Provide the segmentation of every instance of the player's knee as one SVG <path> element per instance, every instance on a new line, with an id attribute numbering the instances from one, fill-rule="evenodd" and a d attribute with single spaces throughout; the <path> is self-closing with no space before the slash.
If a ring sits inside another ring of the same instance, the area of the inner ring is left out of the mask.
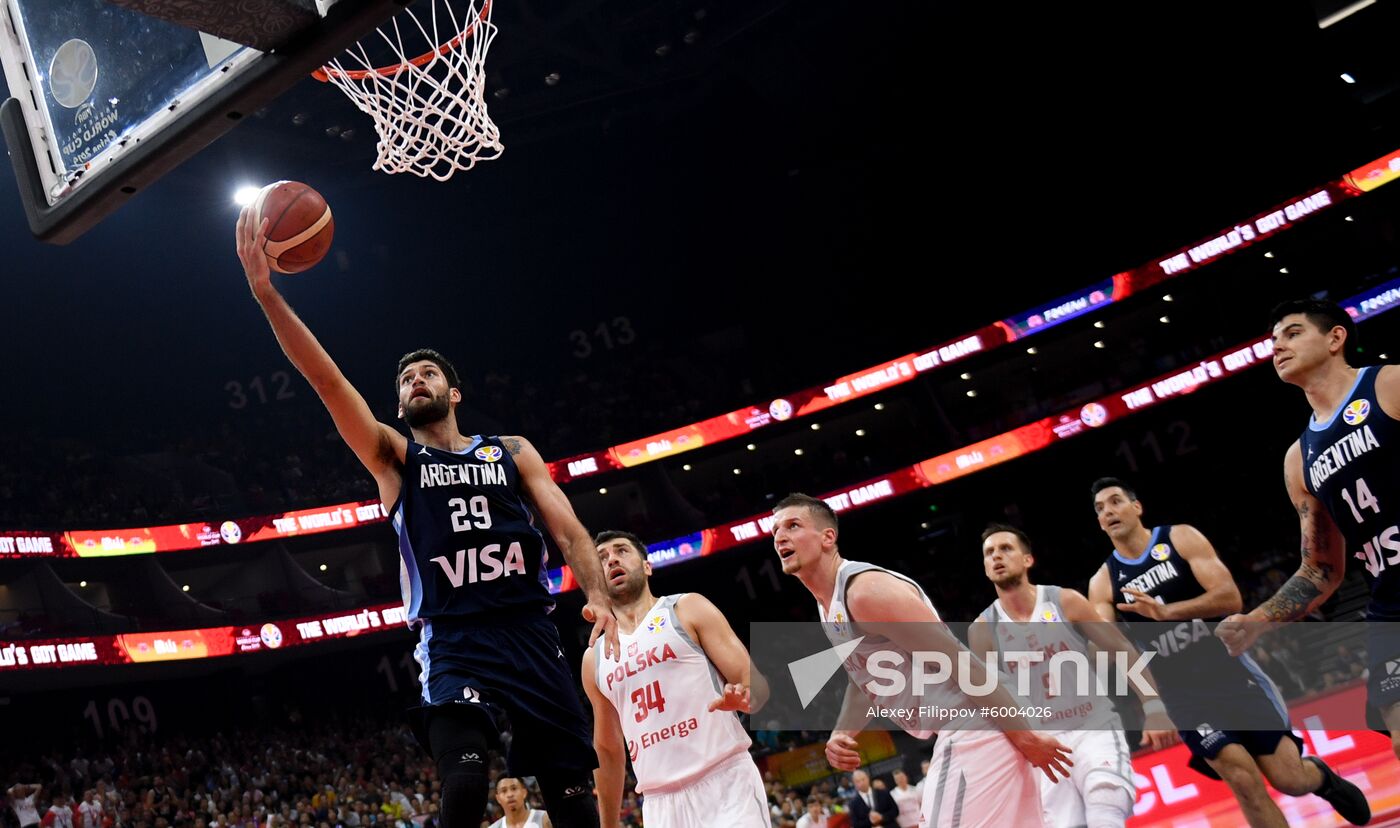
<path id="1" fill-rule="evenodd" d="M 1109 780 L 1091 781 L 1084 795 L 1084 803 L 1087 828 L 1122 828 L 1132 813 L 1134 797 L 1122 783 Z"/>
<path id="2" fill-rule="evenodd" d="M 473 722 L 447 709 L 436 714 L 429 724 L 430 741 L 442 786 L 441 805 L 441 822 L 444 828 L 479 828 L 481 818 L 485 810 L 489 788 L 489 752 L 494 740 Z"/>
<path id="3" fill-rule="evenodd" d="M 449 754 L 438 759 L 438 770 L 442 788 L 440 813 L 443 828 L 478 828 L 486 806 L 489 787 L 489 780 L 484 754 L 480 761 L 467 758 L 470 754 L 461 755 Z"/>
<path id="4" fill-rule="evenodd" d="M 596 801 L 592 793 L 591 774 L 586 772 L 539 775 L 537 779 L 551 824 L 557 828 L 599 828 L 599 819 Z"/>

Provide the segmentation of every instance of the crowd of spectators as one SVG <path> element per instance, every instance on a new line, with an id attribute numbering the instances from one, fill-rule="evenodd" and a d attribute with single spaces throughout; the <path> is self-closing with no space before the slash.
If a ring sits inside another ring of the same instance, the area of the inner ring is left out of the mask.
<path id="1" fill-rule="evenodd" d="M 285 727 L 240 729 L 202 736 L 129 729 L 116 742 L 93 743 L 74 749 L 49 748 L 27 756 L 22 749 L 9 749 L 0 761 L 0 828 L 371 828 L 437 828 L 441 801 L 435 766 L 423 753 L 407 728 L 366 717 L 336 717 L 320 724 L 304 723 L 295 713 Z M 858 775 L 836 773 L 803 786 L 788 786 L 770 772 L 764 773 L 773 828 L 825 828 L 850 809 L 852 798 L 872 787 Z M 873 789 L 912 803 L 923 775 L 900 771 L 875 778 Z M 622 807 L 622 825 L 641 828 L 641 801 L 629 773 Z M 780 748 L 789 749 L 826 736 L 818 733 L 785 733 Z M 537 785 L 527 776 L 528 807 L 543 809 Z M 503 810 L 492 798 L 482 828 L 501 817 Z M 505 772 L 499 759 L 490 772 L 493 785 Z M 759 759 L 771 749 L 760 742 L 754 747 Z"/>

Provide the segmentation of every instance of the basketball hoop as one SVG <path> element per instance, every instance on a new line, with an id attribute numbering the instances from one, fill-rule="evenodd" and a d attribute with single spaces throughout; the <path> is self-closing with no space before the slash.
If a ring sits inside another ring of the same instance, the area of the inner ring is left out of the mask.
<path id="1" fill-rule="evenodd" d="M 490 22 L 492 0 L 467 0 L 465 13 L 459 18 L 448 0 L 427 0 L 431 6 L 429 27 L 409 8 L 376 32 L 399 61 L 378 67 L 371 60 L 363 41 L 313 74 L 317 80 L 334 84 L 373 119 L 379 138 L 374 168 L 391 174 L 405 172 L 446 182 L 455 172 L 470 170 L 478 161 L 496 159 L 503 151 L 498 129 L 489 116 L 485 99 L 485 57 L 498 28 Z"/>

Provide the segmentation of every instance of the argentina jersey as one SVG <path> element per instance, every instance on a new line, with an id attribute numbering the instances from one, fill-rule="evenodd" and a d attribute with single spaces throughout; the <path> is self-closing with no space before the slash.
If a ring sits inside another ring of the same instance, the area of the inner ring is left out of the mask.
<path id="1" fill-rule="evenodd" d="M 398 535 L 401 560 L 401 590 L 409 622 L 417 627 L 423 619 L 451 618 L 466 619 L 492 614 L 529 610 L 547 612 L 553 608 L 545 568 L 545 539 L 520 491 L 520 475 L 513 458 L 499 437 L 476 436 L 469 447 L 458 454 L 408 441 L 401 494 L 392 511 L 392 523 Z"/>
<path id="2" fill-rule="evenodd" d="M 1196 697 L 1197 702 L 1248 688 L 1263 695 L 1285 720 L 1282 697 L 1264 672 L 1249 656 L 1231 657 L 1222 642 L 1213 635 L 1212 619 L 1192 619 L 1173 622 L 1154 622 L 1132 613 L 1120 613 L 1126 635 L 1141 651 L 1155 653 L 1150 666 L 1162 692 L 1163 700 L 1175 720 L 1184 700 Z M 1171 525 L 1154 527 L 1145 549 L 1137 558 L 1128 558 L 1116 549 L 1107 560 L 1115 604 L 1133 602 L 1133 597 L 1124 594 L 1125 587 L 1142 591 L 1164 605 L 1194 599 L 1206 592 L 1171 541 Z"/>
<path id="3" fill-rule="evenodd" d="M 1371 620 L 1400 621 L 1400 474 L 1395 447 L 1400 438 L 1400 425 L 1383 410 L 1377 398 L 1376 383 L 1381 367 L 1362 367 L 1347 397 L 1327 421 L 1319 422 L 1313 416 L 1300 437 L 1304 483 L 1307 491 L 1323 503 L 1344 538 L 1347 556 L 1362 561 L 1371 584 L 1372 596 L 1366 612 Z"/>

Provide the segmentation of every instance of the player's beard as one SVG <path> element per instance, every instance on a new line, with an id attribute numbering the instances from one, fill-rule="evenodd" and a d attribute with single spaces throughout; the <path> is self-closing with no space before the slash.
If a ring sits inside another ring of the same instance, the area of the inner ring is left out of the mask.
<path id="1" fill-rule="evenodd" d="M 428 402 L 420 406 L 413 406 L 414 400 L 410 400 L 410 404 L 404 408 L 404 421 L 411 428 L 421 428 L 439 422 L 447 417 L 450 409 L 448 400 L 444 397 L 440 398 L 435 396 L 429 398 Z"/>
<path id="2" fill-rule="evenodd" d="M 623 583 L 610 591 L 610 599 L 615 605 L 624 606 L 634 602 L 641 594 L 646 584 L 646 578 L 644 573 L 639 570 L 628 574 Z"/>
<path id="3" fill-rule="evenodd" d="M 1021 586 L 1025 579 L 1025 572 L 1019 574 L 1006 576 L 999 580 L 993 580 L 994 586 L 1004 589 L 1013 589 Z"/>

